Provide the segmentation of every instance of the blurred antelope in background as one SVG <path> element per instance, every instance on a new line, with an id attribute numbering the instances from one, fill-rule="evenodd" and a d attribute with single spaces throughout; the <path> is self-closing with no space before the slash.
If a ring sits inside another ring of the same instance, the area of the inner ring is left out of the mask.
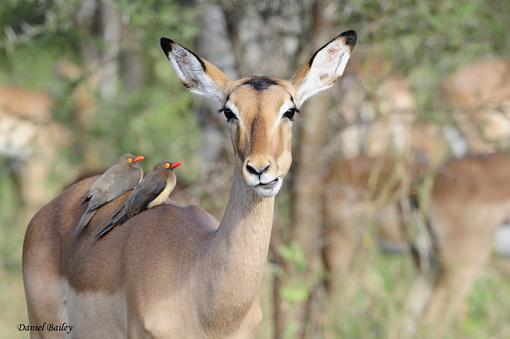
<path id="1" fill-rule="evenodd" d="M 508 120 L 510 96 L 510 62 L 494 59 L 476 62 L 462 67 L 444 82 L 442 86 L 443 96 L 452 108 L 462 134 L 473 153 L 482 153 L 478 155 L 473 154 L 447 163 L 438 170 L 433 180 L 429 206 L 425 210 L 429 222 L 432 241 L 435 243 L 433 255 L 439 265 L 433 271 L 421 273 L 412 289 L 408 298 L 406 307 L 411 317 L 421 317 L 425 324 L 445 327 L 453 320 L 462 315 L 467 297 L 473 284 L 487 263 L 496 241 L 503 246 L 496 247 L 497 253 L 506 254 L 510 249 L 510 244 L 504 240 L 505 234 L 502 230 L 510 219 L 510 156 L 494 153 L 507 143 L 510 136 L 510 120 Z"/>
<path id="2" fill-rule="evenodd" d="M 77 66 L 65 60 L 57 62 L 56 74 L 64 80 L 73 83 L 72 89 L 69 93 L 73 108 L 73 118 L 77 122 L 72 134 L 68 127 L 54 117 L 54 110 L 58 109 L 56 101 L 50 94 L 44 91 L 34 90 L 16 86 L 0 86 L 0 156 L 6 157 L 21 202 L 26 209 L 24 214 L 30 216 L 50 198 L 65 186 L 65 180 L 70 181 L 79 174 L 70 168 L 59 156 L 59 152 L 65 148 L 77 148 L 85 131 L 88 127 L 95 110 L 95 101 L 87 86 L 81 79 L 83 75 L 82 70 Z M 89 152 L 84 152 L 85 172 L 98 165 Z M 48 185 L 52 173 L 59 173 L 61 180 L 60 185 Z"/>
<path id="3" fill-rule="evenodd" d="M 418 277 L 408 296 L 405 307 L 408 318 L 404 320 L 403 336 L 414 331 L 417 321 L 437 326 L 439 319 L 443 325 L 459 315 L 469 290 L 489 258 L 495 240 L 504 223 L 510 219 L 510 191 L 506 192 L 510 169 L 510 159 L 499 154 L 469 155 L 440 166 L 450 154 L 462 156 L 467 150 L 493 152 L 506 143 L 510 126 L 506 111 L 510 98 L 509 63 L 501 60 L 485 60 L 462 68 L 442 84 L 443 97 L 452 109 L 460 131 L 454 144 L 443 129 L 432 124 L 415 121 L 413 97 L 405 78 L 389 76 L 376 91 L 377 110 L 382 116 L 386 115 L 386 121 L 371 123 L 363 132 L 354 126 L 345 130 L 343 157 L 332 161 L 324 177 L 323 237 L 324 241 L 323 253 L 327 286 L 331 297 L 337 294 L 349 276 L 349 270 L 364 231 L 360 225 L 368 219 L 377 222 L 377 238 L 386 248 L 403 250 L 413 254 L 419 269 Z M 425 178 L 436 171 L 429 189 L 425 188 L 426 195 L 420 197 L 418 185 L 426 185 Z M 424 213 L 420 220 L 414 212 Z"/>
<path id="4" fill-rule="evenodd" d="M 58 149 L 69 142 L 69 131 L 59 123 L 55 122 L 52 117 L 52 111 L 53 100 L 47 93 L 11 86 L 2 86 L 0 90 L 0 155 L 7 158 L 12 168 L 14 180 L 18 185 L 20 200 L 27 209 L 29 215 L 45 203 L 51 194 L 48 190 L 47 181 L 57 158 Z"/>
<path id="5" fill-rule="evenodd" d="M 342 114 L 349 116 L 360 112 L 361 118 L 346 118 L 352 123 L 339 134 L 340 140 L 341 156 L 334 157 L 330 162 L 324 174 L 323 215 L 324 226 L 323 237 L 323 256 L 327 271 L 328 288 L 333 295 L 340 289 L 343 280 L 349 278 L 346 274 L 360 244 L 359 240 L 366 231 L 360 224 L 367 225 L 371 222 L 377 224 L 377 241 L 386 249 L 402 252 L 408 247 L 403 225 L 411 216 L 403 216 L 404 209 L 410 212 L 407 200 L 410 194 L 416 196 L 425 176 L 442 162 L 449 154 L 449 145 L 443 136 L 442 129 L 435 124 L 419 121 L 416 109 L 416 100 L 409 81 L 400 75 L 388 74 L 379 76 L 379 85 L 373 90 L 374 96 L 367 96 L 365 86 L 360 83 L 356 87 L 360 93 L 354 97 L 348 94 L 341 106 Z M 351 76 L 356 81 L 372 82 L 374 80 L 367 77 L 367 70 L 370 75 L 384 73 L 379 69 L 384 62 L 380 60 L 375 64 L 368 65 L 366 70 L 356 70 Z M 352 82 L 346 81 L 343 86 L 351 86 Z M 364 102 L 359 102 L 359 98 L 364 98 Z"/>

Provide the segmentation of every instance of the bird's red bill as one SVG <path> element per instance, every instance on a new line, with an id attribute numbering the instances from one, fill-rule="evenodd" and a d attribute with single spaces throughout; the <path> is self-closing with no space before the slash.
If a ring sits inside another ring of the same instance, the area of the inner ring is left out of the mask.
<path id="1" fill-rule="evenodd" d="M 171 168 L 174 169 L 182 165 L 182 162 L 174 162 L 171 164 Z"/>
<path id="2" fill-rule="evenodd" d="M 137 155 L 133 161 L 134 162 L 136 163 L 144 160 L 145 159 L 144 156 L 141 155 Z"/>

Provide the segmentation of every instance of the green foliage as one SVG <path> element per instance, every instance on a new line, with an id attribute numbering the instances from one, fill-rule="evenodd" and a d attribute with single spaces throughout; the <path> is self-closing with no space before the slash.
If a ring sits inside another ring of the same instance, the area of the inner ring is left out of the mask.
<path id="1" fill-rule="evenodd" d="M 402 312 L 403 304 L 409 290 L 416 277 L 416 273 L 410 260 L 403 256 L 390 256 L 374 249 L 370 257 L 369 262 L 364 269 L 352 272 L 346 281 L 343 289 L 337 299 L 329 301 L 327 313 L 329 319 L 327 328 L 328 338 L 392 338 L 389 332 L 391 319 L 400 319 L 405 316 Z M 507 338 L 510 328 L 506 325 L 510 310 L 510 286 L 508 282 L 508 272 L 504 275 L 501 270 L 488 267 L 477 281 L 469 296 L 467 309 L 464 317 L 447 330 L 446 338 L 458 339 L 463 338 Z M 424 339 L 432 339 L 438 337 L 433 328 L 429 329 L 422 329 L 418 337 Z"/>
<path id="2" fill-rule="evenodd" d="M 136 43 L 131 46 L 122 46 L 119 57 L 121 64 L 128 52 L 137 52 L 144 56 L 144 63 L 146 67 L 145 82 L 134 91 L 125 82 L 119 84 L 118 95 L 110 100 L 104 100 L 93 90 L 91 94 L 97 108 L 88 126 L 82 126 L 77 113 L 77 105 L 73 98 L 73 93 L 77 86 L 86 84 L 92 70 L 87 70 L 82 78 L 70 80 L 58 75 L 56 70 L 57 62 L 65 60 L 75 63 L 83 70 L 84 64 L 80 43 L 86 40 L 101 51 L 104 46 L 94 29 L 86 32 L 78 27 L 76 14 L 81 0 L 4 0 L 0 9 L 0 85 L 14 85 L 29 89 L 45 90 L 54 99 L 53 114 L 56 121 L 66 126 L 74 133 L 74 143 L 59 151 L 59 162 L 66 162 L 70 168 L 78 169 L 84 167 L 82 155 L 84 148 L 93 151 L 103 165 L 107 166 L 122 153 L 129 151 L 141 153 L 146 156 L 145 169 L 150 170 L 155 163 L 163 159 L 183 161 L 186 166 L 179 173 L 180 180 L 195 180 L 198 166 L 196 159 L 198 139 L 198 128 L 192 112 L 192 96 L 182 89 L 159 47 L 159 37 L 164 35 L 189 44 L 196 34 L 197 29 L 193 22 L 197 10 L 185 2 L 173 1 L 119 1 L 118 6 L 127 29 Z M 5 284 L 0 290 L 0 303 L 9 307 L 0 321 L 0 338 L 11 338 L 19 336 L 14 324 L 27 321 L 21 281 L 21 253 L 24 231 L 30 217 L 21 204 L 12 174 L 13 162 L 0 157 L 0 278 Z M 48 185 L 62 184 L 62 178 L 49 179 Z"/>
<path id="3" fill-rule="evenodd" d="M 73 20 L 79 0 L 4 0 L 0 9 L 0 27 L 4 34 L 0 36 L 0 51 L 10 54 L 15 52 L 17 47 L 24 44 L 33 43 L 35 39 L 48 45 L 66 45 L 76 37 L 78 31 L 75 26 Z"/>
<path id="4" fill-rule="evenodd" d="M 188 177 L 193 174 L 193 155 L 197 154 L 198 141 L 196 137 L 198 131 L 193 119 L 191 97 L 183 91 L 166 84 L 158 88 L 144 89 L 132 92 L 124 98 L 107 103 L 99 107 L 98 112 L 90 131 L 90 142 L 92 148 L 103 147 L 102 153 L 107 155 L 106 159 L 114 157 L 122 150 L 131 150 L 135 152 L 144 154 L 148 160 L 145 165 L 149 169 L 157 162 L 165 159 L 173 161 L 180 160 L 185 162 L 187 166 L 185 171 L 180 171 L 179 176 Z"/>
<path id="5" fill-rule="evenodd" d="M 287 264 L 292 266 L 296 272 L 304 272 L 307 265 L 307 260 L 304 255 L 302 248 L 297 243 L 292 243 L 288 245 L 282 245 L 279 249 L 280 254 Z M 299 302 L 307 299 L 309 292 L 308 287 L 305 282 L 294 279 L 281 289 L 281 298 L 290 302 Z"/>
<path id="6" fill-rule="evenodd" d="M 414 0 L 394 1 L 355 0 L 345 4 L 339 15 L 339 20 L 344 28 L 354 28 L 358 30 L 358 53 L 368 48 L 368 53 L 382 56 L 394 63 L 394 69 L 407 74 L 412 82 L 417 96 L 419 106 L 425 118 L 444 121 L 445 115 L 438 107 L 438 83 L 460 64 L 488 55 L 498 55 L 507 56 L 510 52 L 510 37 L 507 33 L 510 20 L 510 2 L 503 0 L 476 0 L 464 1 L 446 0 L 418 1 Z"/>
<path id="7" fill-rule="evenodd" d="M 119 1 L 118 7 L 135 41 L 140 42 L 136 47 L 145 57 L 148 68 L 147 85 L 138 90 L 130 90 L 128 86 L 120 83 L 119 94 L 111 100 L 105 101 L 98 96 L 94 98 L 97 108 L 89 129 L 81 134 L 79 143 L 95 150 L 107 165 L 120 154 L 128 150 L 146 154 L 148 160 L 146 166 L 151 168 L 152 164 L 164 158 L 184 160 L 190 166 L 195 159 L 191 157 L 197 145 L 197 127 L 191 110 L 192 100 L 190 95 L 181 89 L 159 47 L 159 37 L 163 35 L 171 36 L 177 40 L 187 42 L 196 35 L 196 26 L 186 24 L 194 19 L 196 9 L 181 5 L 178 1 L 164 1 L 152 0 L 147 2 Z M 41 89 L 50 93 L 54 99 L 53 115 L 56 120 L 74 131 L 81 128 L 80 121 L 76 116 L 77 108 L 73 98 L 73 92 L 78 85 L 85 83 L 88 72 L 81 79 L 69 80 L 56 75 L 56 61 L 69 60 L 81 64 L 81 51 L 78 47 L 79 39 L 93 39 L 95 47 L 102 48 L 100 37 L 84 35 L 78 28 L 76 14 L 81 1 L 25 1 L 7 0 L 0 9 L 0 25 L 7 33 L 0 38 L 0 83 L 14 84 L 27 88 Z M 80 161 L 75 146 L 61 152 L 71 164 L 79 165 Z M 191 165 L 183 176 L 192 177 L 194 172 Z"/>
<path id="8" fill-rule="evenodd" d="M 307 260 L 304 255 L 303 251 L 299 245 L 295 243 L 292 243 L 288 245 L 284 245 L 280 247 L 280 254 L 285 261 L 293 265 L 298 272 L 303 272 L 306 268 Z"/>
<path id="9" fill-rule="evenodd" d="M 297 281 L 292 284 L 288 286 L 283 287 L 281 290 L 281 296 L 284 300 L 292 302 L 298 302 L 306 300 L 308 297 L 308 291 L 307 287 L 304 282 Z"/>
<path id="10" fill-rule="evenodd" d="M 19 272 L 20 269 L 18 261 L 18 250 L 22 241 L 23 234 L 19 231 L 18 224 L 17 210 L 19 202 L 19 197 L 17 196 L 16 189 L 11 177 L 13 169 L 5 158 L 0 158 L 0 201 L 3 201 L 0 205 L 0 270 L 5 269 L 11 271 Z"/>
<path id="11" fill-rule="evenodd" d="M 119 3 L 119 7 L 123 14 L 129 19 L 132 30 L 141 36 L 143 45 L 151 50 L 161 35 L 171 35 L 170 38 L 183 43 L 188 42 L 196 36 L 198 27 L 193 24 L 185 24 L 192 23 L 197 13 L 197 9 L 192 7 L 185 6 L 186 2 L 181 5 L 176 1 L 154 0 L 143 1 L 121 0 Z M 160 50 L 156 56 L 160 56 Z"/>

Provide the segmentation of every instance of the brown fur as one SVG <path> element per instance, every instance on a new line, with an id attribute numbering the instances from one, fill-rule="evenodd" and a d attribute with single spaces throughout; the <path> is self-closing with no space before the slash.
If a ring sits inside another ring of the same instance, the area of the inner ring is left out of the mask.
<path id="1" fill-rule="evenodd" d="M 136 247 L 144 246 L 142 241 L 135 233 L 133 228 L 137 225 L 135 217 L 116 230 L 117 235 L 96 242 L 93 236 L 100 228 L 109 222 L 110 218 L 122 205 L 129 193 L 126 193 L 122 196 L 98 211 L 91 224 L 90 230 L 85 231 L 83 240 L 72 234 L 73 224 L 83 210 L 81 202 L 86 195 L 89 187 L 97 177 L 83 180 L 69 188 L 57 198 L 51 202 L 35 216 L 29 227 L 24 245 L 25 250 L 35 246 L 31 243 L 36 236 L 41 234 L 40 228 L 44 228 L 45 235 L 52 244 L 60 243 L 64 244 L 62 251 L 67 255 L 61 257 L 62 263 L 59 268 L 60 274 L 69 278 L 70 285 L 78 291 L 93 290 L 101 290 L 112 292 L 122 286 L 122 269 L 124 265 L 121 249 L 132 241 L 135 248 L 129 249 L 136 251 Z M 193 207 L 179 207 L 170 205 L 154 208 L 159 211 L 156 216 L 166 212 L 169 219 L 181 222 L 183 227 L 190 227 L 189 222 L 196 222 L 197 228 L 205 233 L 211 231 L 211 225 L 203 225 L 213 219 L 206 211 Z M 162 233 L 158 239 L 164 240 L 165 235 L 159 227 L 153 230 Z M 107 257 L 102 254 L 107 248 L 112 249 Z M 50 226 L 36 226 L 37 222 L 42 222 Z M 193 228 L 184 228 L 180 231 L 190 232 Z M 54 210 L 62 212 L 57 214 L 47 213 Z M 60 229 L 53 226 L 61 225 Z M 189 235 L 184 238 L 189 239 Z"/>

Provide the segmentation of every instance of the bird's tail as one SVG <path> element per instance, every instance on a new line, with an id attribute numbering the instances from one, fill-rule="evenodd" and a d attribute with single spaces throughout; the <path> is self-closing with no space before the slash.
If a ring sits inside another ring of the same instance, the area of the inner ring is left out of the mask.
<path id="1" fill-rule="evenodd" d="M 110 231 L 114 228 L 116 224 L 113 221 L 99 231 L 96 235 L 96 239 L 98 240 L 108 233 Z"/>
<path id="2" fill-rule="evenodd" d="M 87 208 L 81 217 L 78 223 L 75 228 L 75 236 L 79 236 L 82 232 L 83 230 L 88 224 L 93 216 L 94 216 L 96 212 L 95 208 L 94 210 L 90 210 Z"/>
<path id="3" fill-rule="evenodd" d="M 121 211 L 122 213 L 125 209 L 123 205 L 111 218 L 112 222 L 115 222 L 115 220 L 121 213 Z"/>
<path id="4" fill-rule="evenodd" d="M 123 223 L 127 218 L 127 214 L 125 210 L 124 206 L 116 212 L 112 217 L 112 219 L 109 224 L 100 230 L 96 235 L 96 239 L 100 239 L 110 231 L 116 226 Z"/>

